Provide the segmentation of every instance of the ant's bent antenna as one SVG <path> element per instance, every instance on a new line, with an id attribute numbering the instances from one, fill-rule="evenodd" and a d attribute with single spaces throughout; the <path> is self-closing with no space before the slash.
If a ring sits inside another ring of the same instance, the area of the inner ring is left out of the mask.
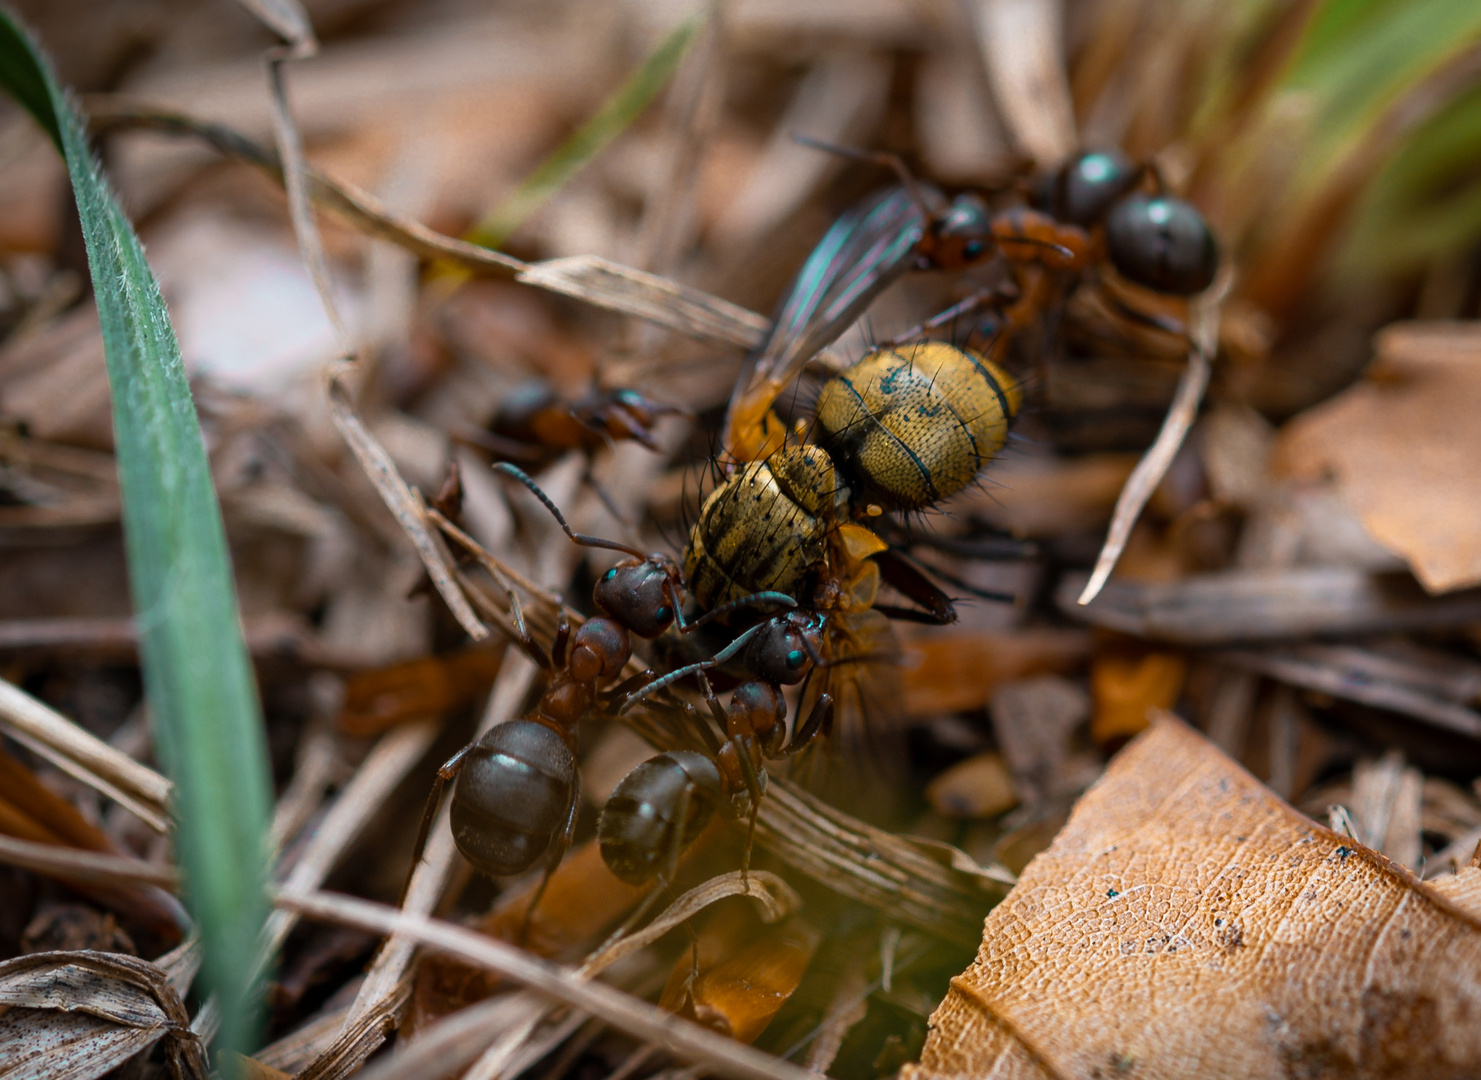
<path id="1" fill-rule="evenodd" d="M 581 546 L 619 551 L 644 560 L 647 554 L 637 549 L 619 542 L 577 533 L 573 531 L 556 505 L 531 477 L 518 467 L 508 462 L 499 462 L 492 466 L 494 471 L 503 473 L 518 481 L 534 494 L 553 516 L 569 539 Z"/>

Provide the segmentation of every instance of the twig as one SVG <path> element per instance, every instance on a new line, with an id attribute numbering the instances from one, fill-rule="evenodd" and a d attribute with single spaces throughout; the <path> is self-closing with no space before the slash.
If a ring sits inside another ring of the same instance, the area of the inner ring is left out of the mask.
<path id="1" fill-rule="evenodd" d="M 319 887 L 347 846 L 356 838 L 378 808 L 407 773 L 424 755 L 437 735 L 440 725 L 432 720 L 398 726 L 379 741 L 341 792 L 284 882 L 284 889 L 297 893 Z M 298 920 L 292 913 L 279 910 L 270 915 L 265 925 L 258 960 L 259 967 L 265 969 Z"/>
<path id="2" fill-rule="evenodd" d="M 1187 366 L 1179 380 L 1174 398 L 1156 439 L 1128 478 L 1117 500 L 1107 537 L 1088 582 L 1077 600 L 1078 605 L 1088 605 L 1100 592 L 1124 550 L 1138 517 L 1170 466 L 1192 425 L 1211 377 L 1211 360 L 1216 350 L 1220 305 L 1232 282 L 1232 272 L 1226 267 L 1207 294 L 1192 302 L 1190 344 Z"/>
<path id="3" fill-rule="evenodd" d="M 168 832 L 171 781 L 117 750 L 9 682 L 0 679 L 0 726 L 13 738 L 61 770 L 120 803 L 160 833 Z"/>
<path id="4" fill-rule="evenodd" d="M 1019 147 L 1041 167 L 1055 167 L 1074 151 L 1077 141 L 1073 104 L 1065 62 L 1062 3 L 1057 0 L 975 0 L 975 13 L 979 40 L 995 100 Z"/>
<path id="5" fill-rule="evenodd" d="M 290 894 L 279 891 L 274 902 L 309 917 L 402 937 L 517 981 L 550 998 L 579 1008 L 634 1036 L 656 1044 L 677 1057 L 699 1063 L 716 1074 L 740 1080 L 805 1080 L 811 1075 L 789 1063 L 722 1036 L 601 983 L 586 980 L 571 969 L 534 958 L 518 948 L 452 924 L 350 897 L 324 893 Z"/>
<path id="6" fill-rule="evenodd" d="M 178 889 L 179 879 L 173 868 L 157 865 L 133 858 L 31 841 L 0 835 L 0 862 L 66 881 L 113 887 L 153 886 L 172 891 Z"/>
<path id="7" fill-rule="evenodd" d="M 696 289 L 590 255 L 530 264 L 492 250 L 448 237 L 393 213 L 367 192 L 306 167 L 303 184 L 309 198 L 345 218 L 353 227 L 429 259 L 446 260 L 479 273 L 514 276 L 517 281 L 576 298 L 605 309 L 644 318 L 685 335 L 720 344 L 752 348 L 764 340 L 771 322 L 763 316 Z M 285 181 L 280 156 L 232 129 L 183 114 L 128 101 L 92 99 L 94 131 L 145 129 L 198 138 L 218 151 L 259 168 L 282 185 Z"/>

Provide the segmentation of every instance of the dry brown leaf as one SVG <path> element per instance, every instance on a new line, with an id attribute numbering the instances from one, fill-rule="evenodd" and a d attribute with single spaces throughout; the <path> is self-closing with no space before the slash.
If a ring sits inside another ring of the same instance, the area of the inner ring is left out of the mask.
<path id="1" fill-rule="evenodd" d="M 1007 633 L 954 628 L 913 632 L 907 637 L 904 676 L 907 713 L 913 720 L 984 707 L 994 690 L 1004 682 L 1044 672 L 1067 672 L 1076 669 L 1088 656 L 1092 647 L 1089 635 L 1079 630 L 1038 629 Z"/>
<path id="2" fill-rule="evenodd" d="M 1094 706 L 1091 721 L 1091 735 L 1096 744 L 1118 743 L 1144 730 L 1148 726 L 1149 711 L 1171 708 L 1176 702 L 1182 688 L 1187 667 L 1186 660 L 1181 654 L 1163 651 L 1148 651 L 1136 648 L 1114 647 L 1101 650 L 1092 663 L 1091 686 Z"/>
<path id="3" fill-rule="evenodd" d="M 1281 432 L 1276 445 L 1276 467 L 1301 477 L 1335 473 L 1341 493 L 1376 541 L 1404 557 L 1423 586 L 1433 594 L 1481 583 L 1481 428 L 1474 422 L 1481 411 L 1481 323 L 1407 322 L 1388 327 L 1375 339 L 1376 359 L 1365 380 L 1294 420 Z"/>
<path id="4" fill-rule="evenodd" d="M 173 1074 L 180 1078 L 206 1077 L 205 1059 L 199 1039 L 193 1032 L 179 992 L 161 966 L 124 955 L 84 951 L 39 953 L 0 963 L 0 1006 L 8 1007 L 0 1016 L 0 1076 L 7 1080 L 36 1077 L 51 1080 L 85 1080 L 102 1075 L 163 1038 Z"/>
<path id="5" fill-rule="evenodd" d="M 994 752 L 983 752 L 960 762 L 936 776 L 926 788 L 927 799 L 938 814 L 949 817 L 990 817 L 1009 809 L 1018 802 L 1011 776 L 1001 756 Z"/>
<path id="6" fill-rule="evenodd" d="M 987 917 L 980 954 L 935 1013 L 921 1064 L 905 1070 L 905 1080 L 933 1077 L 1244 1077 L 1307 1076 L 1461 1077 L 1481 1074 L 1481 919 L 1378 854 L 1311 821 L 1280 801 L 1204 737 L 1165 713 L 1113 761 L 1104 777 L 1080 802 L 1055 842 L 1026 868 L 1013 892 Z"/>

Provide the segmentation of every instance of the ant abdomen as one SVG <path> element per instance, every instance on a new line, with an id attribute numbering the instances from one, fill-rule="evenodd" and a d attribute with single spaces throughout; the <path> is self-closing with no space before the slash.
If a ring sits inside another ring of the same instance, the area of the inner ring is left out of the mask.
<path id="1" fill-rule="evenodd" d="M 471 748 L 458 776 L 451 807 L 451 827 L 458 849 L 476 869 L 491 875 L 511 875 L 526 872 L 538 862 L 567 827 L 576 800 L 576 763 L 572 752 L 560 735 L 544 724 L 519 718 L 493 727 Z"/>
<path id="2" fill-rule="evenodd" d="M 725 792 L 722 780 L 714 761 L 700 753 L 680 750 L 663 753 L 637 766 L 621 780 L 611 794 L 600 815 L 597 835 L 602 858 L 614 875 L 629 884 L 642 885 L 661 875 L 670 881 L 679 855 L 691 844 L 710 821 Z"/>
<path id="3" fill-rule="evenodd" d="M 1111 262 L 1122 276 L 1135 283 L 1168 294 L 1184 296 L 1200 293 L 1212 284 L 1219 265 L 1218 246 L 1204 216 L 1189 202 L 1168 196 L 1134 195 L 1119 202 L 1111 211 L 1106 220 L 1107 249 Z"/>

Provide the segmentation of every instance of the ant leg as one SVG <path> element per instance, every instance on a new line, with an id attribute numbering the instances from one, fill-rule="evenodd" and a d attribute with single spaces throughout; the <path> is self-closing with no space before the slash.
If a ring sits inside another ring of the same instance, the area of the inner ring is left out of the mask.
<path id="1" fill-rule="evenodd" d="M 559 868 L 573 839 L 580 803 L 580 777 L 578 772 L 574 779 L 571 798 L 564 827 L 551 853 L 540 883 L 526 909 L 520 928 L 518 943 L 522 948 L 525 944 L 534 913 L 554 875 Z"/>
<path id="2" fill-rule="evenodd" d="M 927 223 L 935 218 L 940 211 L 932 207 L 925 191 L 899 155 L 887 152 L 869 151 L 832 144 L 803 135 L 795 133 L 791 136 L 795 142 L 805 146 L 857 160 L 869 162 L 889 168 L 894 172 L 919 209 Z"/>
<path id="3" fill-rule="evenodd" d="M 588 462 L 583 481 L 591 488 L 605 508 L 619 524 L 631 530 L 632 524 L 625 516 L 604 486 L 593 475 L 591 458 Z M 650 445 L 649 449 L 657 449 Z"/>
<path id="4" fill-rule="evenodd" d="M 656 678 L 658 674 L 650 668 L 644 671 L 629 677 L 615 686 L 608 692 L 608 696 L 614 700 L 624 697 L 637 689 L 645 686 Z"/>
<path id="5" fill-rule="evenodd" d="M 1100 295 L 1116 313 L 1131 321 L 1140 325 L 1150 327 L 1181 338 L 1189 339 L 1189 332 L 1187 326 L 1179 321 L 1153 313 L 1140 311 L 1113 295 L 1109 290 L 1102 287 L 1097 290 Z"/>
<path id="6" fill-rule="evenodd" d="M 715 694 L 706 674 L 701 671 L 697 673 L 697 677 L 702 695 L 716 724 L 723 730 L 727 727 L 726 715 Z"/>
<path id="7" fill-rule="evenodd" d="M 752 757 L 749 740 L 741 736 L 732 736 L 728 741 L 735 747 L 736 753 L 742 772 L 750 802 L 747 832 L 742 862 L 742 882 L 749 888 L 748 871 L 753 850 L 755 833 L 760 803 L 764 793 L 760 774 Z"/>
<path id="8" fill-rule="evenodd" d="M 577 533 L 572 530 L 563 515 L 555 504 L 530 476 L 516 466 L 506 462 L 499 462 L 492 466 L 494 471 L 501 472 L 518 481 L 535 495 L 556 520 L 563 531 L 572 542 L 582 546 L 620 551 L 641 559 L 646 557 L 642 551 L 619 542 Z"/>
<path id="9" fill-rule="evenodd" d="M 750 639 L 766 624 L 762 623 L 748 629 L 741 634 L 724 649 L 709 659 L 679 668 L 649 683 L 637 691 L 629 695 L 618 710 L 619 714 L 624 713 L 640 700 L 688 676 L 722 664 L 741 650 Z"/>
<path id="10" fill-rule="evenodd" d="M 651 909 L 654 903 L 665 892 L 665 885 L 660 881 L 656 881 L 654 886 L 632 912 L 602 942 L 590 955 L 594 957 L 600 956 L 622 939 L 636 926 L 637 926 Z"/>
<path id="11" fill-rule="evenodd" d="M 790 757 L 811 745 L 825 729 L 831 729 L 834 707 L 834 701 L 830 693 L 823 692 L 815 702 L 805 722 L 795 731 L 792 739 L 776 757 Z"/>
<path id="12" fill-rule="evenodd" d="M 446 783 L 457 776 L 469 754 L 478 749 L 479 743 L 473 742 L 465 746 L 439 768 L 427 800 L 414 848 L 414 854 L 398 902 L 398 907 L 404 904 L 412 879 L 424 853 L 425 847 L 441 801 L 441 797 Z"/>
<path id="13" fill-rule="evenodd" d="M 981 290 L 900 335 L 879 343 L 877 347 L 883 349 L 891 348 L 918 338 L 943 325 L 1001 300 L 1013 298 L 995 287 L 989 287 Z"/>
<path id="14" fill-rule="evenodd" d="M 525 621 L 521 604 L 516 593 L 511 588 L 507 592 L 510 608 L 510 614 L 516 634 L 515 642 L 521 649 L 541 670 L 550 671 L 555 667 L 564 665 L 554 664 L 552 660 L 532 637 Z"/>
<path id="15" fill-rule="evenodd" d="M 718 753 L 723 743 L 716 735 L 710 724 L 705 723 L 703 718 L 697 709 L 688 702 L 683 702 L 682 707 L 687 718 L 690 722 L 692 730 L 698 731 L 702 737 L 711 756 Z"/>
<path id="16" fill-rule="evenodd" d="M 558 612 L 557 626 L 551 650 L 551 661 L 556 669 L 565 669 L 567 662 L 567 651 L 570 635 L 570 624 L 563 607 Z"/>

